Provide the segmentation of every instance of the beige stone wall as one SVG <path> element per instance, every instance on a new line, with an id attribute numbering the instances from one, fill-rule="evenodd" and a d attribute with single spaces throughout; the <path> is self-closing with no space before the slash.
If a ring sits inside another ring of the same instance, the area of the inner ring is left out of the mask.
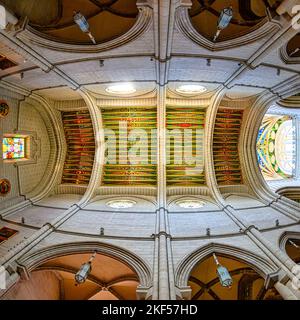
<path id="1" fill-rule="evenodd" d="M 0 99 L 4 99 L 8 102 L 10 109 L 8 115 L 4 118 L 0 120 L 0 125 L 1 151 L 2 153 L 2 139 L 4 134 L 12 134 L 16 131 L 21 132 L 31 132 L 36 133 L 37 141 L 40 148 L 40 152 L 37 152 L 37 160 L 33 163 L 27 164 L 23 161 L 21 166 L 15 166 L 13 162 L 4 162 L 1 155 L 0 166 L 1 177 L 6 178 L 11 182 L 12 188 L 10 193 L 4 197 L 0 197 L 1 208 L 4 209 L 24 200 L 24 196 L 28 196 L 41 182 L 46 171 L 50 155 L 50 143 L 47 128 L 41 115 L 33 106 L 23 102 L 22 105 L 20 102 L 25 98 L 19 95 L 0 88 Z"/>
<path id="2" fill-rule="evenodd" d="M 42 117 L 37 110 L 30 105 L 24 103 L 20 105 L 19 126 L 20 130 L 31 131 L 36 132 L 41 148 L 40 152 L 40 156 L 37 160 L 36 164 L 27 165 L 19 167 L 20 175 L 21 193 L 25 194 L 29 193 L 33 191 L 35 187 L 39 185 L 45 173 L 46 168 L 49 160 L 50 152 L 50 143 L 46 127 Z"/>
<path id="3" fill-rule="evenodd" d="M 2 157 L 2 142 L 3 134 L 13 133 L 14 129 L 17 129 L 18 121 L 18 97 L 15 95 L 10 95 L 6 90 L 0 89 L 0 99 L 7 101 L 10 109 L 8 115 L 4 118 L 0 120 L 0 139 L 1 152 L 0 163 L 0 177 L 8 179 L 11 183 L 12 188 L 10 193 L 5 197 L 0 197 L 1 208 L 9 207 L 21 201 L 22 201 L 23 197 L 19 197 L 19 184 L 18 179 L 17 168 L 10 164 L 4 163 Z"/>

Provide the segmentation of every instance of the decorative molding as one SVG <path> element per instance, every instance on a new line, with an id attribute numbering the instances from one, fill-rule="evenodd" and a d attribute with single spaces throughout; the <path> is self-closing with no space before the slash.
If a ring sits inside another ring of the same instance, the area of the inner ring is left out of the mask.
<path id="1" fill-rule="evenodd" d="M 31 43 L 51 50 L 75 53 L 98 53 L 110 50 L 126 44 L 133 41 L 144 33 L 149 27 L 151 23 L 152 19 L 152 10 L 147 3 L 139 2 L 137 4 L 139 11 L 138 17 L 136 22 L 132 28 L 124 34 L 117 38 L 106 42 L 94 45 L 85 45 L 71 44 L 55 41 L 47 38 L 47 36 L 37 31 L 28 25 L 26 27 L 23 31 L 18 32 L 16 36 L 20 40 L 26 43 Z"/>
<path id="2" fill-rule="evenodd" d="M 26 165 L 36 164 L 38 159 L 41 157 L 41 142 L 40 138 L 37 137 L 37 133 L 33 131 L 17 130 L 13 130 L 14 135 L 19 135 L 25 138 L 25 140 L 29 139 L 29 152 L 26 151 L 26 153 L 25 158 L 21 159 L 13 159 L 3 160 L 5 164 L 11 164 L 17 167 L 23 166 Z M 9 137 L 12 135 L 10 134 L 5 135 L 5 137 Z M 27 144 L 27 141 L 24 143 Z"/>
<path id="3" fill-rule="evenodd" d="M 291 109 L 286 111 L 288 112 L 290 111 L 296 113 L 300 112 L 300 97 L 299 95 L 295 95 L 290 97 L 289 97 L 285 99 L 279 100 L 277 103 L 280 107 L 284 107 L 286 110 L 286 108 Z M 300 90 L 299 88 L 299 92 L 300 94 Z"/>
<path id="4" fill-rule="evenodd" d="M 86 105 L 85 101 L 82 99 L 78 99 L 76 100 L 57 101 L 54 101 L 53 103 L 55 108 L 60 111 L 75 111 L 84 110 L 88 110 L 88 108 Z"/>
<path id="5" fill-rule="evenodd" d="M 30 199 L 32 202 L 36 202 L 47 196 L 53 189 L 58 182 L 62 171 L 65 154 L 66 147 L 65 146 L 64 136 L 62 130 L 63 130 L 56 113 L 53 109 L 53 107 L 50 102 L 36 94 L 30 94 L 22 103 L 27 103 L 32 105 L 40 114 L 44 120 L 49 134 L 49 138 L 51 145 L 52 152 L 50 153 L 50 157 L 48 163 L 48 167 L 42 181 L 37 189 L 30 195 Z"/>
<path id="6" fill-rule="evenodd" d="M 87 186 L 85 185 L 66 184 L 65 184 L 61 184 L 57 186 L 54 191 L 56 195 L 57 194 L 77 194 L 82 195 L 86 192 Z"/>
<path id="7" fill-rule="evenodd" d="M 157 104 L 157 99 L 155 98 L 142 98 L 144 99 L 139 98 L 127 99 L 120 99 L 122 98 L 116 99 L 109 99 L 105 98 L 103 99 L 96 98 L 96 103 L 98 107 L 103 109 L 105 108 L 112 109 L 110 108 L 135 107 L 155 107 Z"/>
<path id="8" fill-rule="evenodd" d="M 299 239 L 300 241 L 300 230 L 299 232 L 293 231 L 284 231 L 281 235 L 278 241 L 278 243 L 280 250 L 286 253 L 286 249 L 285 249 L 287 241 L 291 238 L 295 239 Z"/>
<path id="9" fill-rule="evenodd" d="M 210 196 L 211 193 L 210 192 L 209 188 L 206 186 L 182 186 L 178 187 L 174 186 L 173 187 L 171 186 L 167 187 L 167 196 L 174 196 L 181 195 L 179 196 L 190 195 L 197 195 Z"/>
<path id="10" fill-rule="evenodd" d="M 149 287 L 151 283 L 151 269 L 149 265 L 138 256 L 120 247 L 100 242 L 80 242 L 68 243 L 47 247 L 24 255 L 17 261 L 19 265 L 24 266 L 29 272 L 37 268 L 44 263 L 52 259 L 68 255 L 96 252 L 120 261 L 128 266 L 137 273 L 141 286 L 145 287 Z"/>
<path id="11" fill-rule="evenodd" d="M 206 108 L 209 106 L 211 99 L 209 98 L 204 98 L 200 99 L 200 98 L 195 99 L 191 99 L 185 98 L 187 99 L 181 98 L 167 98 L 166 100 L 166 104 L 167 106 L 182 107 L 197 107 L 202 108 L 200 109 Z"/>
<path id="12" fill-rule="evenodd" d="M 300 64 L 300 57 L 290 57 L 287 52 L 287 47 L 288 43 L 285 44 L 285 45 L 280 48 L 279 53 L 281 59 L 284 63 L 289 65 L 294 64 Z"/>
<path id="13" fill-rule="evenodd" d="M 153 186 L 124 186 L 101 186 L 96 189 L 96 195 L 137 195 L 152 196 L 156 196 L 157 192 L 157 188 Z"/>
<path id="14" fill-rule="evenodd" d="M 241 184 L 243 185 L 219 185 L 219 189 L 223 196 L 224 198 L 224 194 L 229 194 L 227 193 L 234 194 L 232 193 L 241 194 L 249 194 L 250 191 L 247 185 Z"/>
<path id="15" fill-rule="evenodd" d="M 176 11 L 176 15 L 175 20 L 177 28 L 188 38 L 195 43 L 211 51 L 218 51 L 243 46 L 258 40 L 268 35 L 274 34 L 281 29 L 281 24 L 275 20 L 271 20 L 262 25 L 260 28 L 240 37 L 230 40 L 215 43 L 207 39 L 198 32 L 194 27 L 189 16 L 188 9 L 187 7 L 179 7 Z"/>
<path id="16" fill-rule="evenodd" d="M 207 245 L 196 250 L 184 257 L 177 267 L 175 275 L 176 285 L 180 288 L 188 286 L 188 282 L 190 274 L 194 267 L 205 259 L 213 253 L 216 253 L 220 255 L 225 257 L 237 259 L 242 261 L 247 264 L 251 267 L 260 275 L 264 278 L 266 278 L 268 274 L 278 271 L 277 267 L 273 263 L 258 255 L 240 248 L 216 243 L 211 243 Z"/>

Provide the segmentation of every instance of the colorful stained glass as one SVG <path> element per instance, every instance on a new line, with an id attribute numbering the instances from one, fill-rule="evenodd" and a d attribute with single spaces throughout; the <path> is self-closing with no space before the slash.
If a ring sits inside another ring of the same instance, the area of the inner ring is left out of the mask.
<path id="1" fill-rule="evenodd" d="M 11 185 L 9 180 L 5 179 L 0 179 L 0 196 L 5 196 L 9 193 L 11 189 Z"/>
<path id="2" fill-rule="evenodd" d="M 294 132 L 295 128 L 292 119 L 288 116 L 265 115 L 259 131 L 257 142 L 257 152 L 258 162 L 262 173 L 267 180 L 282 179 L 292 177 L 295 164 L 295 141 Z"/>
<path id="3" fill-rule="evenodd" d="M 21 159 L 25 157 L 25 140 L 24 138 L 12 137 L 5 137 L 7 138 L 3 138 L 3 159 Z"/>

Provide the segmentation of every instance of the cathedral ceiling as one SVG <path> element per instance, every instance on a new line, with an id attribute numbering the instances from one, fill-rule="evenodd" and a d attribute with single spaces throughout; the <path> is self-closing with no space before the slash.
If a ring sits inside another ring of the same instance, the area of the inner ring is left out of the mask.
<path id="1" fill-rule="evenodd" d="M 18 17 L 28 16 L 30 22 L 25 28 L 9 34 L 4 31 L 0 32 L 0 53 L 2 58 L 12 61 L 13 65 L 0 71 L 1 82 L 7 86 L 15 86 L 29 95 L 35 93 L 50 100 L 61 113 L 67 147 L 67 154 L 61 182 L 66 183 L 89 185 L 97 141 L 99 137 L 95 131 L 95 119 L 88 111 L 86 100 L 82 100 L 82 91 L 86 90 L 94 99 L 94 106 L 100 111 L 103 129 L 116 129 L 117 157 L 124 152 L 119 148 L 120 136 L 118 125 L 119 120 L 127 120 L 130 129 L 143 129 L 147 133 L 162 126 L 170 130 L 193 129 L 191 147 L 191 157 L 198 157 L 196 167 L 176 162 L 174 156 L 181 150 L 180 139 L 175 133 L 176 145 L 170 148 L 169 154 L 171 162 L 166 164 L 166 187 L 205 187 L 207 183 L 207 160 L 211 154 L 213 168 L 218 186 L 242 185 L 244 180 L 239 146 L 245 111 L 259 95 L 274 94 L 283 98 L 280 88 L 286 83 L 291 83 L 287 90 L 296 91 L 300 70 L 300 64 L 287 65 L 278 50 L 285 47 L 288 55 L 300 46 L 299 35 L 288 22 L 287 16 L 282 17 L 275 11 L 282 1 L 169 1 L 158 2 L 146 1 L 112 1 L 108 0 L 40 1 L 16 1 L 4 0 L 4 4 Z M 132 186 L 153 187 L 159 183 L 157 162 L 140 164 L 105 164 L 98 183 L 102 186 Z M 229 6 L 233 7 L 233 18 L 229 26 L 221 32 L 215 46 L 226 43 L 226 47 L 206 47 L 197 37 L 204 37 L 211 42 L 217 28 L 217 21 L 221 10 Z M 72 10 L 80 10 L 88 19 L 91 31 L 98 42 L 94 47 L 73 21 Z M 135 88 L 135 92 L 124 96 L 107 92 L 108 85 L 130 82 Z M 200 85 L 206 89 L 201 93 L 186 94 L 176 90 L 183 84 Z M 214 116 L 210 119 L 207 112 L 213 104 L 213 98 L 221 89 L 223 93 L 221 102 L 214 104 Z M 141 147 L 158 156 L 158 147 L 154 137 L 152 146 L 149 141 Z M 65 46 L 55 50 L 47 45 L 48 36 Z M 254 42 L 243 36 L 258 33 L 266 25 L 270 25 Z M 139 29 L 134 38 L 127 37 L 128 33 L 139 20 Z M 202 129 L 203 137 L 196 141 L 195 129 Z M 84 107 L 79 111 L 75 106 L 80 98 Z M 116 45 L 105 47 L 112 39 L 116 39 Z M 212 135 L 212 141 L 207 145 L 207 132 Z M 67 100 L 68 108 L 60 107 Z M 273 20 L 268 22 L 267 10 Z M 165 108 L 165 113 L 160 110 L 162 104 Z M 240 44 L 233 41 L 243 39 Z M 188 29 L 180 28 L 183 23 Z M 32 38 L 32 29 L 36 37 Z"/>
<path id="2" fill-rule="evenodd" d="M 67 0 L 55 0 L 51 1 L 43 0 L 28 0 L 24 1 L 20 0 L 4 0 L 3 3 L 19 17 L 27 17 L 29 20 L 29 26 L 42 37 L 62 42 L 79 43 L 88 43 L 90 38 L 80 30 L 73 20 L 73 11 L 80 11 L 89 21 L 90 29 L 97 43 L 108 41 L 117 37 L 125 33 L 133 26 L 136 21 L 138 13 L 135 0 L 75 0 L 71 1 Z"/>
<path id="3" fill-rule="evenodd" d="M 267 22 L 267 9 L 271 15 L 274 14 L 274 10 L 277 8 L 281 1 L 271 0 L 266 1 L 260 0 L 230 0 L 226 1 L 204 0 L 192 0 L 193 4 L 191 9 L 189 12 L 193 25 L 197 31 L 208 39 L 213 40 L 216 31 L 215 29 L 221 12 L 224 8 L 224 6 L 228 7 L 232 7 L 234 14 L 229 26 L 223 31 L 217 41 L 223 41 L 239 37 L 255 30 Z"/>

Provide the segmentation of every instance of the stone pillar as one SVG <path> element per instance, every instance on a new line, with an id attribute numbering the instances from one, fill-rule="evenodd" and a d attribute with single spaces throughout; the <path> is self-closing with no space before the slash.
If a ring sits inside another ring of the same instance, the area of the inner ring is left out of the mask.
<path id="1" fill-rule="evenodd" d="M 295 125 L 295 132 L 296 150 L 296 154 L 295 159 L 296 157 L 295 166 L 295 177 L 296 179 L 300 179 L 300 117 L 298 116 L 296 116 L 294 121 Z"/>
<path id="2" fill-rule="evenodd" d="M 297 298 L 299 301 L 300 299 L 300 289 L 296 289 L 295 286 L 294 287 L 291 281 L 288 281 L 286 284 L 286 285 Z"/>
<path id="3" fill-rule="evenodd" d="M 264 237 L 262 233 L 253 225 L 249 225 L 249 224 L 242 221 L 235 213 L 235 209 L 229 205 L 224 208 L 224 212 L 228 215 L 230 219 L 236 223 L 245 233 L 264 253 L 279 267 L 285 272 L 290 280 L 293 280 L 295 276 L 292 271 L 296 264 L 288 257 L 288 255 L 281 251 L 279 247 L 276 246 Z"/>
<path id="4" fill-rule="evenodd" d="M 293 293 L 288 287 L 280 282 L 276 282 L 274 285 L 274 286 L 278 292 L 282 297 L 285 300 L 298 300 L 296 296 Z"/>
<path id="5" fill-rule="evenodd" d="M 156 227 L 155 231 L 154 268 L 152 300 L 175 300 L 176 298 L 174 279 L 173 264 L 171 250 L 172 250 L 171 246 L 168 222 L 168 212 L 166 209 L 167 204 L 166 197 L 166 141 L 166 86 L 158 86 L 157 109 L 158 125 L 157 136 L 158 155 L 157 158 L 158 185 L 158 195 L 157 199 L 158 207 L 156 211 Z"/>

